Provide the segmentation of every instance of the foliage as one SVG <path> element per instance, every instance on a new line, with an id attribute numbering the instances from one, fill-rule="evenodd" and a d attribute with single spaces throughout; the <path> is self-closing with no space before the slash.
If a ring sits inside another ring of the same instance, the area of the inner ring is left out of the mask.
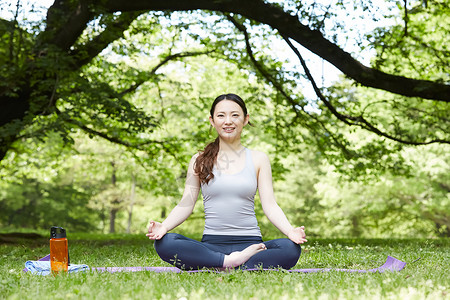
<path id="1" fill-rule="evenodd" d="M 71 157 L 70 149 L 62 147 L 61 138 L 55 135 L 51 135 L 46 138 L 46 143 L 31 141 L 32 153 L 24 145 L 15 151 L 21 154 L 11 156 L 3 163 L 3 167 L 0 171 L 1 180 L 0 185 L 0 204 L 1 208 L 0 221 L 5 226 L 21 226 L 35 228 L 45 228 L 57 224 L 66 224 L 70 227 L 79 230 L 95 228 L 98 216 L 95 212 L 85 207 L 93 188 L 73 185 L 72 176 L 69 172 L 73 160 L 65 161 Z M 48 162 L 48 157 L 53 157 L 52 162 Z"/>
<path id="2" fill-rule="evenodd" d="M 331 168 L 327 173 L 325 179 L 315 185 L 322 206 L 334 208 L 324 212 L 325 219 L 335 226 L 330 226 L 335 233 L 341 235 L 386 237 L 403 235 L 408 236 L 418 236 L 427 235 L 434 231 L 444 236 L 448 234 L 449 218 L 449 194 L 444 182 L 448 182 L 448 159 L 442 159 L 439 150 L 425 153 L 422 149 L 407 149 L 405 154 L 408 163 L 412 165 L 412 172 L 415 176 L 407 177 L 387 174 L 372 182 L 370 181 L 363 185 L 353 182 L 345 181 Z M 428 163 L 424 166 L 423 158 L 426 158 Z"/>
<path id="3" fill-rule="evenodd" d="M 365 17 L 377 11 L 377 18 L 382 19 L 375 4 L 371 1 L 357 2 L 336 1 L 336 6 L 292 1 L 278 5 L 256 0 L 246 5 L 233 6 L 233 1 L 195 4 L 191 3 L 195 8 L 218 10 L 224 13 L 206 12 L 173 13 L 180 9 L 175 3 L 166 3 L 166 13 L 158 12 L 162 7 L 152 8 L 157 3 L 138 3 L 131 9 L 125 1 L 95 3 L 85 2 L 55 2 L 48 10 L 44 29 L 36 23 L 21 20 L 18 16 L 21 11 L 19 4 L 12 20 L 2 20 L 2 37 L 0 41 L 5 69 L 2 75 L 1 97 L 5 112 L 2 116 L 1 145 L 1 159 L 26 129 L 33 125 L 41 115 L 57 115 L 56 128 L 67 134 L 73 126 L 118 143 L 138 148 L 142 145 L 138 138 L 151 132 L 158 121 L 133 105 L 125 95 L 135 91 L 144 81 L 153 80 L 160 65 L 153 70 L 140 70 L 135 67 L 120 68 L 120 57 L 132 60 L 143 55 L 159 58 L 161 64 L 188 54 L 175 54 L 171 51 L 180 45 L 179 35 L 186 41 L 195 36 L 203 47 L 198 47 L 210 56 L 222 56 L 254 71 L 254 75 L 268 81 L 286 98 L 294 110 L 304 109 L 304 104 L 300 95 L 295 96 L 285 91 L 300 84 L 296 79 L 287 80 L 291 74 L 285 72 L 279 57 L 267 55 L 265 50 L 280 42 L 279 33 L 286 41 L 295 40 L 332 63 L 350 77 L 363 84 L 410 96 L 416 96 L 446 101 L 440 96 L 430 96 L 435 92 L 443 94 L 449 88 L 441 82 L 442 73 L 433 78 L 435 82 L 396 77 L 368 68 L 358 71 L 361 65 L 342 50 L 339 45 L 343 43 L 336 35 L 347 33 L 339 16 L 350 9 Z M 317 122 L 317 118 L 312 114 L 305 112 L 299 125 Z M 103 50 L 113 50 L 119 59 L 101 60 Z M 105 71 L 114 77 L 108 77 L 88 72 L 88 68 Z M 432 12 L 439 8 L 440 2 L 425 9 Z M 407 85 L 389 84 L 393 80 L 403 80 Z M 327 108 L 336 115 L 332 103 L 328 101 Z M 372 127 L 365 124 L 363 128 L 378 133 Z M 435 51 L 446 51 L 433 44 Z M 318 132 L 328 134 L 332 132 L 323 129 Z M 445 137 L 433 142 L 446 142 Z M 156 11 L 144 13 L 139 9 Z M 415 19 L 405 17 L 411 24 Z M 405 136 L 405 141 L 410 143 L 409 136 Z M 376 118 L 368 123 L 376 124 Z M 273 15 L 282 17 L 272 20 Z M 377 40 L 375 48 L 382 43 Z M 307 26 L 300 24 L 305 19 Z M 286 25 L 295 31 L 286 30 Z M 394 90 L 397 86 L 404 91 Z M 421 140 L 417 143 L 429 142 Z"/>
<path id="4" fill-rule="evenodd" d="M 69 48 L 64 50 L 48 41 L 59 27 L 50 16 L 65 8 L 68 16 L 72 9 L 53 5 L 45 24 L 18 19 L 0 22 L 0 59 L 1 65 L 0 95 L 6 103 L 29 103 L 30 109 L 10 122 L 6 120 L 14 112 L 0 109 L 1 120 L 0 139 L 10 152 L 2 158 L 0 174 L 0 225 L 42 228 L 54 223 L 63 223 L 70 229 L 105 231 L 112 212 L 117 213 L 117 231 L 124 231 L 131 211 L 132 231 L 144 231 L 147 219 L 161 219 L 180 200 L 188 159 L 214 137 L 207 121 L 209 105 L 218 94 L 234 92 L 245 98 L 255 127 L 245 129 L 244 146 L 267 152 L 271 158 L 278 201 L 293 224 L 305 224 L 311 236 L 448 236 L 448 161 L 446 145 L 415 149 L 404 145 L 448 140 L 448 103 L 416 97 L 406 97 L 357 85 L 354 81 L 342 78 L 331 86 L 318 88 L 317 97 L 305 96 L 303 82 L 306 70 L 279 55 L 285 50 L 280 30 L 242 14 L 206 11 L 182 12 L 111 13 L 104 7 L 94 7 L 84 29 Z M 445 84 L 448 65 L 447 45 L 442 37 L 448 35 L 445 1 L 435 1 L 425 8 L 413 2 L 406 18 L 392 9 L 389 17 L 398 19 L 394 25 L 358 33 L 356 44 L 366 49 L 362 52 L 348 46 L 348 37 L 354 29 L 344 26 L 341 13 L 345 11 L 353 17 L 385 19 L 372 1 L 336 1 L 337 6 L 307 5 L 302 1 L 284 1 L 271 9 L 282 7 L 343 49 L 360 56 L 376 51 L 372 66 L 377 70 Z M 200 232 L 202 228 L 202 207 L 199 202 L 192 217 L 179 229 L 184 232 Z M 257 205 L 259 221 L 265 234 L 275 236 L 276 232 Z M 421 163 L 423 156 L 439 163 L 431 170 Z M 136 182 L 136 198 L 131 197 L 134 178 Z M 117 181 L 112 182 L 113 171 Z"/>

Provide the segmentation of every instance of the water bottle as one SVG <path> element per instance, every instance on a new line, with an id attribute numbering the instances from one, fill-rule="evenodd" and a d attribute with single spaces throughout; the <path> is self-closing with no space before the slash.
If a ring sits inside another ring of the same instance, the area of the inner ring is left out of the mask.
<path id="1" fill-rule="evenodd" d="M 63 271 L 67 272 L 69 263 L 68 245 L 68 241 L 66 237 L 66 230 L 61 227 L 51 227 L 50 234 L 51 232 L 50 245 L 50 259 L 51 271 L 57 273 Z"/>

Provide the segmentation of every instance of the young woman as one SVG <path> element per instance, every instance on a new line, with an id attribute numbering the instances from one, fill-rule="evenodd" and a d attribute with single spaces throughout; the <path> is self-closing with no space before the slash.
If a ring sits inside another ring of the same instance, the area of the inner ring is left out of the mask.
<path id="1" fill-rule="evenodd" d="M 263 268 L 280 267 L 288 269 L 296 264 L 302 251 L 299 244 L 306 243 L 304 227 L 292 227 L 281 209 L 276 202 L 273 190 L 270 161 L 264 153 L 245 148 L 241 143 L 241 134 L 243 127 L 250 123 L 245 103 L 240 97 L 234 94 L 226 94 L 216 98 L 211 107 L 209 120 L 219 136 L 200 153 L 193 156 L 189 165 L 184 193 L 180 202 L 162 223 L 151 220 L 147 236 L 155 242 L 155 248 L 159 256 L 165 261 L 183 269 L 220 268 Z M 197 241 L 175 233 L 168 233 L 187 219 L 193 210 L 201 189 L 204 201 L 205 225 L 202 241 Z M 263 211 L 268 218 L 287 238 L 279 239 L 263 242 L 254 212 L 254 197 L 258 189 Z"/>

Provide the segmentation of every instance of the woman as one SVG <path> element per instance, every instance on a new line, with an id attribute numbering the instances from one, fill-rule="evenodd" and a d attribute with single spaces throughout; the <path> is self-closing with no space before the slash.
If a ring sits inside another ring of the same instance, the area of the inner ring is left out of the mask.
<path id="1" fill-rule="evenodd" d="M 245 125 L 250 124 L 245 102 L 236 94 L 226 94 L 216 98 L 211 107 L 209 120 L 219 136 L 200 153 L 193 156 L 189 165 L 184 193 L 180 202 L 162 223 L 151 221 L 147 236 L 155 242 L 155 248 L 159 256 L 165 261 L 183 269 L 220 268 L 259 268 L 281 267 L 288 270 L 296 264 L 301 252 L 300 244 L 306 242 L 303 226 L 294 228 L 276 202 L 273 190 L 270 161 L 264 153 L 247 149 L 241 145 L 241 133 Z M 204 200 L 205 226 L 203 237 L 201 242 L 173 233 L 167 233 L 185 221 L 193 210 L 201 188 Z M 258 189 L 263 211 L 268 218 L 287 238 L 263 242 L 254 211 L 254 197 Z"/>

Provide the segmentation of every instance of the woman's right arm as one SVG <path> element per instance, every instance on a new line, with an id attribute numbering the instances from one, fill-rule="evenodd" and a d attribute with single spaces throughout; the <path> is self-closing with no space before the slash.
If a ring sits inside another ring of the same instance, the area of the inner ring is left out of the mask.
<path id="1" fill-rule="evenodd" d="M 194 208 L 199 194 L 200 188 L 200 183 L 198 175 L 195 174 L 194 169 L 194 164 L 198 155 L 199 154 L 195 154 L 192 158 L 189 164 L 185 186 L 184 192 L 181 200 L 176 207 L 172 210 L 168 216 L 162 223 L 151 221 L 148 230 L 148 234 L 146 234 L 150 239 L 157 240 L 161 239 L 167 232 L 173 229 L 185 221 L 189 216 L 192 212 Z"/>

